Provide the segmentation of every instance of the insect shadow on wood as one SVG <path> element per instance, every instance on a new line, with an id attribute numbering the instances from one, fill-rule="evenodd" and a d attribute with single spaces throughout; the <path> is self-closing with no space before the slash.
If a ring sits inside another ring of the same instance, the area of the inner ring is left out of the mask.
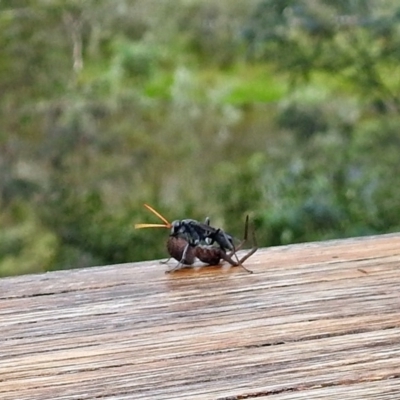
<path id="1" fill-rule="evenodd" d="M 143 204 L 147 209 L 153 213 L 165 223 L 163 224 L 135 224 L 135 229 L 148 228 L 170 228 L 170 234 L 167 243 L 167 249 L 170 257 L 178 261 L 177 265 L 171 269 L 166 271 L 167 273 L 175 271 L 184 265 L 194 265 L 196 258 L 209 265 L 219 265 L 222 259 L 232 266 L 240 266 L 249 273 L 253 273 L 242 264 L 258 250 L 254 230 L 252 230 L 253 242 L 253 248 L 240 259 L 239 259 L 236 252 L 242 247 L 247 240 L 249 220 L 248 216 L 246 217 L 244 234 L 243 240 L 236 246 L 234 244 L 234 238 L 221 229 L 211 226 L 209 218 L 206 218 L 205 223 L 190 219 L 176 220 L 171 223 L 164 217 L 149 205 Z M 168 263 L 169 259 L 164 263 Z"/>

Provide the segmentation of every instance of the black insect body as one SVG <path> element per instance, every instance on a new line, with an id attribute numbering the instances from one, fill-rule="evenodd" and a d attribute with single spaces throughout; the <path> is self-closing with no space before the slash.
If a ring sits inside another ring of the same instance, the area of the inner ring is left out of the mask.
<path id="1" fill-rule="evenodd" d="M 221 229 L 210 226 L 209 218 L 207 218 L 205 224 L 192 219 L 177 220 L 172 222 L 171 227 L 171 236 L 177 236 L 184 237 L 190 244 L 197 245 L 203 243 L 211 244 L 216 243 L 222 248 L 226 250 L 234 250 L 233 237 L 225 232 Z"/>
<path id="2" fill-rule="evenodd" d="M 197 245 L 204 241 L 206 237 L 204 236 L 205 232 L 204 228 L 207 228 L 207 225 L 201 223 L 195 220 L 191 219 L 186 219 L 182 220 L 177 220 L 172 222 L 171 227 L 171 231 L 170 235 L 176 237 L 182 237 L 186 239 L 189 243 L 193 245 Z"/>
<path id="3" fill-rule="evenodd" d="M 236 249 L 233 242 L 233 237 L 225 232 L 221 229 L 210 226 L 210 221 L 207 217 L 204 224 L 192 219 L 179 220 L 175 221 L 171 224 L 171 237 L 184 238 L 188 243 L 181 254 L 181 258 L 175 257 L 179 262 L 176 268 L 183 264 L 186 257 L 187 252 L 191 251 L 190 246 L 195 246 L 196 257 L 207 264 L 216 265 L 223 259 L 231 264 L 236 266 L 241 264 L 236 254 Z M 245 230 L 245 241 L 247 238 L 247 230 L 248 220 L 247 218 Z M 220 247 L 210 246 L 214 243 Z M 234 254 L 236 261 L 231 258 Z M 230 254 L 226 254 L 229 250 Z"/>
<path id="4" fill-rule="evenodd" d="M 167 242 L 167 249 L 170 256 L 179 262 L 174 268 L 166 272 L 171 272 L 183 265 L 192 265 L 196 258 L 205 263 L 211 265 L 218 265 L 222 259 L 234 266 L 242 266 L 247 272 L 252 272 L 241 264 L 257 251 L 257 247 L 253 247 L 240 261 L 238 258 L 236 252 L 247 240 L 248 224 L 248 216 L 246 219 L 244 239 L 236 249 L 233 243 L 233 237 L 225 232 L 221 229 L 212 227 L 208 218 L 202 223 L 192 219 L 176 220 L 171 225 L 164 217 L 151 207 L 145 204 L 145 207 L 158 216 L 165 224 L 136 224 L 134 228 L 162 227 L 171 229 L 170 236 Z M 255 245 L 255 236 L 253 230 L 253 240 Z M 233 254 L 236 258 L 236 261 L 232 259 Z M 215 242 L 218 246 L 213 245 Z"/>
<path id="5" fill-rule="evenodd" d="M 219 228 L 213 228 L 209 226 L 209 220 L 207 217 L 206 221 L 209 228 L 206 234 L 206 241 L 210 244 L 217 243 L 222 249 L 227 250 L 236 250 L 233 242 L 233 237 L 225 232 Z M 248 216 L 246 219 L 245 232 L 245 236 L 247 236 Z"/>
<path id="6" fill-rule="evenodd" d="M 219 265 L 222 259 L 233 266 L 240 266 L 248 272 L 252 274 L 252 271 L 243 266 L 243 262 L 256 252 L 258 248 L 255 246 L 239 260 L 236 261 L 232 259 L 233 254 L 236 254 L 236 250 L 239 250 L 246 240 L 246 237 L 235 250 L 228 253 L 219 247 L 208 245 L 197 245 L 195 246 L 191 245 L 183 238 L 169 235 L 170 236 L 167 242 L 167 249 L 170 256 L 179 262 L 172 270 L 165 271 L 168 272 L 173 272 L 183 265 L 192 265 L 195 261 L 196 258 L 208 265 Z"/>

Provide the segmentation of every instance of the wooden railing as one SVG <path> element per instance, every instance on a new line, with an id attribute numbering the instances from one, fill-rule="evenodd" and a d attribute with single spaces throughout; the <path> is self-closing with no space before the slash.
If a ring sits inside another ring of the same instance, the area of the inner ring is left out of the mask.
<path id="1" fill-rule="evenodd" d="M 0 279 L 0 400 L 157 399 L 272 399 L 276 400 L 303 399 L 400 399 L 400 234 L 379 236 L 261 249 L 245 263 L 255 274 L 249 274 L 240 268 L 210 267 L 182 270 L 172 274 L 164 274 L 165 267 L 156 261 L 100 267 Z"/>

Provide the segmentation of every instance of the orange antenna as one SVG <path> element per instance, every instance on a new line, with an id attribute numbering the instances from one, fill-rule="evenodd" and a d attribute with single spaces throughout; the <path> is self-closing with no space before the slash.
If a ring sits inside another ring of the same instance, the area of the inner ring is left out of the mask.
<path id="1" fill-rule="evenodd" d="M 168 228 L 168 226 L 163 224 L 153 224 L 139 223 L 134 225 L 135 229 L 150 228 L 162 227 L 163 228 Z"/>
<path id="2" fill-rule="evenodd" d="M 163 228 L 171 228 L 172 226 L 170 222 L 158 212 L 153 208 L 147 204 L 144 204 L 144 205 L 147 209 L 153 213 L 158 217 L 165 223 L 163 224 L 144 224 L 135 224 L 135 229 L 150 228 L 162 227 Z"/>

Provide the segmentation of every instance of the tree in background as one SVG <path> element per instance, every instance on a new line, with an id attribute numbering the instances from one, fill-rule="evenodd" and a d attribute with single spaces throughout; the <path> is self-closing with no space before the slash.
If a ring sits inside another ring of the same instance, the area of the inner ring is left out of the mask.
<path id="1" fill-rule="evenodd" d="M 0 271 L 3 275 L 122 262 L 162 257 L 166 231 L 134 231 L 133 224 L 154 218 L 142 208 L 143 201 L 152 204 L 170 219 L 186 217 L 202 219 L 209 214 L 213 222 L 240 237 L 247 212 L 255 219 L 259 244 L 263 246 L 398 230 L 398 187 L 393 181 L 398 170 L 399 46 L 400 6 L 394 1 L 324 1 L 240 0 L 159 2 L 155 0 L 117 1 L 46 1 L 2 2 L 0 6 L 0 92 L 0 202 L 1 208 Z"/>

